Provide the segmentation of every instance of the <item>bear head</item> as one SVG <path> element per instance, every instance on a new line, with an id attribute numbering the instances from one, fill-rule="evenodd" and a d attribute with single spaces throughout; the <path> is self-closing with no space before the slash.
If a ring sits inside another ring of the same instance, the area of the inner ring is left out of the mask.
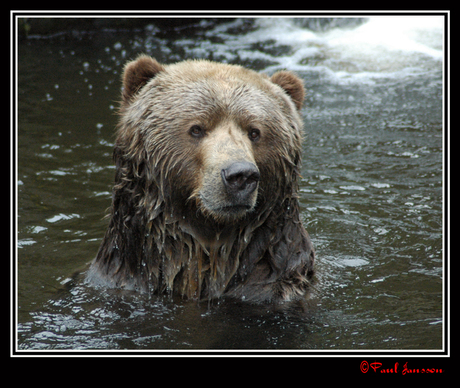
<path id="1" fill-rule="evenodd" d="M 199 60 L 186 61 L 171 65 L 162 65 L 149 56 L 142 56 L 127 64 L 124 71 L 121 113 L 117 142 L 117 154 L 130 160 L 130 165 L 135 166 L 133 174 L 144 179 L 145 190 L 151 197 L 142 195 L 143 205 L 154 213 L 160 201 L 171 219 L 179 219 L 198 214 L 219 224 L 231 224 L 248 219 L 273 202 L 274 198 L 294 189 L 301 157 L 302 121 L 299 114 L 305 95 L 303 83 L 295 74 L 287 71 L 279 71 L 270 77 L 238 66 Z"/>
<path id="2" fill-rule="evenodd" d="M 224 295 L 257 301 L 292 300 L 305 294 L 313 273 L 314 249 L 300 219 L 297 184 L 300 169 L 302 144 L 302 120 L 299 113 L 305 93 L 302 81 L 292 72 L 280 71 L 270 77 L 238 66 L 199 60 L 163 65 L 148 56 L 141 56 L 125 66 L 118 130 L 114 151 L 116 169 L 109 225 L 96 257 L 87 275 L 87 281 L 95 284 L 157 292 L 176 292 L 189 298 L 214 298 Z"/>

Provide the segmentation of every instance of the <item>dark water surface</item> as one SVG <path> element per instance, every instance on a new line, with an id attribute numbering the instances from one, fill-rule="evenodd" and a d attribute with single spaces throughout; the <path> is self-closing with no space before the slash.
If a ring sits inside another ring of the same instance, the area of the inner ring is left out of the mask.
<path id="1" fill-rule="evenodd" d="M 39 36 L 18 42 L 18 126 L 17 217 L 18 349 L 30 349 L 384 349 L 435 350 L 443 347 L 443 225 L 442 18 L 437 18 L 345 20 L 240 19 L 218 23 L 210 19 L 166 31 L 151 24 L 138 29 L 71 32 L 51 37 Z M 161 62 L 169 63 L 189 58 L 204 58 L 241 64 L 270 74 L 281 67 L 296 71 L 304 80 L 309 93 L 303 112 L 306 132 L 302 178 L 300 186 L 302 217 L 317 251 L 317 277 L 307 313 L 274 311 L 267 307 L 224 301 L 198 303 L 121 291 L 93 289 L 83 284 L 81 274 L 95 255 L 108 222 L 103 218 L 111 200 L 111 186 L 115 172 L 111 158 L 123 63 L 143 52 L 154 56 Z"/>

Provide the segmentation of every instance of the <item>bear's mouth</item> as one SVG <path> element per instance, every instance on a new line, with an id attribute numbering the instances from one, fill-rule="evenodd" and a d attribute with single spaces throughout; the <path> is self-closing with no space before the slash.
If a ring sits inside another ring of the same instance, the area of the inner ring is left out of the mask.
<path id="1" fill-rule="evenodd" d="M 209 215 L 218 221 L 227 222 L 232 222 L 243 218 L 255 208 L 260 177 L 259 171 L 257 167 L 254 163 L 245 161 L 238 161 L 225 164 L 224 168 L 214 166 L 204 173 L 202 188 L 198 191 L 199 207 L 205 215 Z"/>
<path id="2" fill-rule="evenodd" d="M 234 204 L 236 205 L 229 205 L 221 207 L 222 208 L 215 209 L 210 212 L 215 219 L 220 221 L 227 222 L 233 222 L 237 220 L 242 219 L 249 213 L 254 210 L 254 206 L 246 205 L 241 205 Z"/>
<path id="3" fill-rule="evenodd" d="M 252 211 L 252 206 L 248 205 L 229 205 L 231 206 L 226 206 L 222 207 L 221 211 L 225 213 L 229 213 L 232 214 L 236 213 L 249 212 L 251 209 Z"/>
<path id="4" fill-rule="evenodd" d="M 229 203 L 223 203 L 217 204 L 212 202 L 201 196 L 199 202 L 199 208 L 204 214 L 212 217 L 217 220 L 222 221 L 228 221 L 233 220 L 240 219 L 244 217 L 249 213 L 254 210 L 256 204 L 246 203 L 237 203 L 233 204 Z"/>

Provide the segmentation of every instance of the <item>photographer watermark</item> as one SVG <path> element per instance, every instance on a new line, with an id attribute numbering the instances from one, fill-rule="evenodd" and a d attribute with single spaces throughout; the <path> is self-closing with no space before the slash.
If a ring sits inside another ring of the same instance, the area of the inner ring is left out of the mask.
<path id="1" fill-rule="evenodd" d="M 415 368 L 409 365 L 409 361 L 401 365 L 400 363 L 396 362 L 389 367 L 384 365 L 380 362 L 375 361 L 371 363 L 365 360 L 360 363 L 360 369 L 362 373 L 376 373 L 399 374 L 405 375 L 410 374 L 435 374 L 444 373 L 444 370 L 440 368 L 432 368 L 428 367 L 420 368 Z"/>

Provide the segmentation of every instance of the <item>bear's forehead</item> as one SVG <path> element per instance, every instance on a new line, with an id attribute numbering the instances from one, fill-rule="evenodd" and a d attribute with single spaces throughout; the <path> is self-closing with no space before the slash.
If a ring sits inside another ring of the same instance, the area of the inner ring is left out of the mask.
<path id="1" fill-rule="evenodd" d="M 238 65 L 234 65 L 214 62 L 203 60 L 189 60 L 166 66 L 164 73 L 169 74 L 179 79 L 183 78 L 191 80 L 203 78 L 226 79 L 243 80 L 247 82 L 253 82 L 258 83 L 260 80 L 268 78 L 266 76 Z"/>
<path id="2" fill-rule="evenodd" d="M 233 98 L 240 97 L 235 92 L 256 94 L 262 92 L 268 95 L 275 94 L 271 83 L 266 75 L 263 75 L 251 70 L 235 65 L 231 65 L 206 61 L 186 61 L 174 65 L 170 65 L 166 67 L 165 71 L 161 73 L 157 80 L 163 87 L 168 87 L 172 88 L 176 91 L 186 92 L 191 90 L 198 93 L 212 92 L 216 95 L 223 97 L 229 96 Z"/>
<path id="3" fill-rule="evenodd" d="M 257 115 L 256 111 L 270 111 L 285 105 L 282 97 L 283 93 L 272 83 L 267 76 L 239 66 L 223 64 L 205 61 L 188 61 L 169 66 L 154 79 L 150 91 L 159 103 L 178 105 L 195 109 L 217 108 L 236 111 L 251 110 Z"/>

